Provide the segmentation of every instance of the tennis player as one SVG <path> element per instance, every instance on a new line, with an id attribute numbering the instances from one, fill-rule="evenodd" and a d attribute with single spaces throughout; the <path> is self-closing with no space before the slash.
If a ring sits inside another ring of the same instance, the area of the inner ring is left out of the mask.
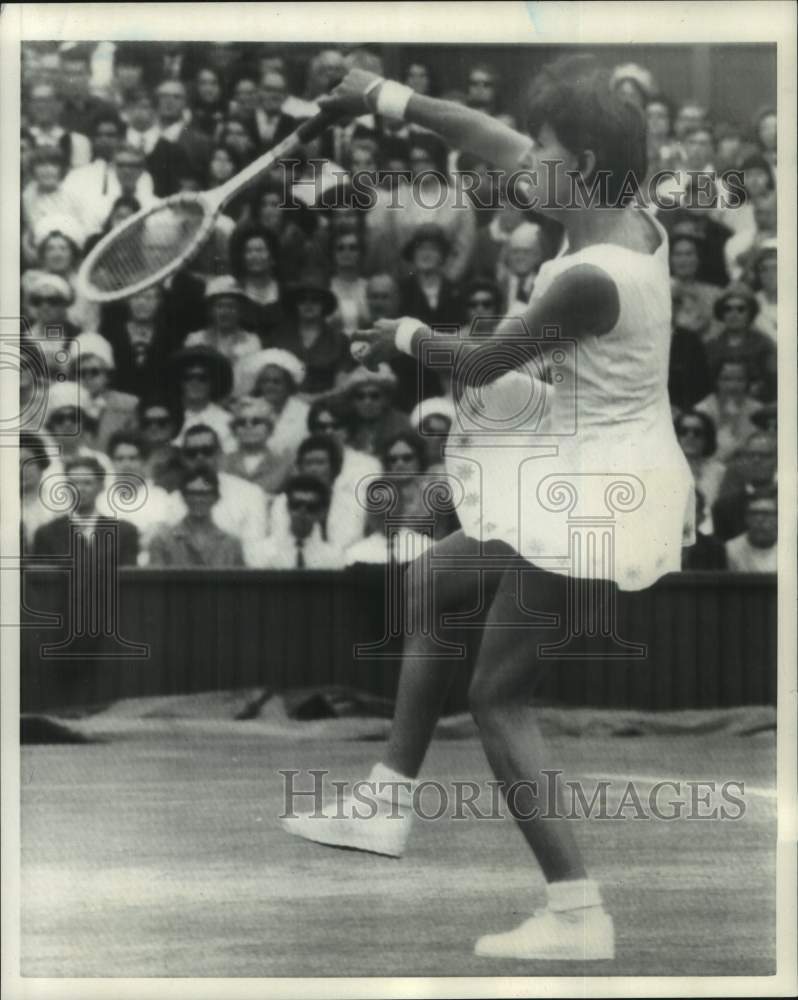
<path id="1" fill-rule="evenodd" d="M 423 126 L 509 174 L 526 170 L 525 195 L 531 205 L 561 223 L 566 239 L 560 255 L 542 266 L 523 322 L 531 337 L 514 340 L 511 352 L 501 345 L 510 320 L 499 326 L 491 383 L 479 389 L 481 412 L 497 418 L 519 412 L 513 433 L 529 431 L 529 447 L 502 447 L 502 436 L 452 434 L 447 447 L 447 467 L 480 502 L 458 508 L 463 530 L 436 544 L 432 556 L 504 557 L 504 569 L 489 581 L 490 602 L 470 690 L 470 702 L 491 767 L 504 789 L 524 787 L 526 793 L 506 800 L 548 883 L 546 906 L 512 930 L 481 936 L 474 949 L 478 955 L 523 959 L 594 960 L 614 957 L 614 930 L 596 882 L 589 878 L 569 821 L 552 816 L 543 770 L 552 767 L 530 702 L 543 667 L 537 651 L 553 639 L 546 615 L 566 622 L 573 598 L 611 604 L 618 590 L 642 590 L 680 566 L 681 547 L 693 528 L 692 478 L 673 431 L 667 388 L 670 329 L 670 289 L 666 233 L 651 215 L 634 205 L 634 179 L 646 176 L 645 127 L 639 112 L 611 93 L 608 76 L 590 60 L 560 60 L 544 70 L 532 87 L 526 136 L 473 109 L 416 94 L 400 84 L 354 69 L 321 104 L 341 114 L 373 113 Z M 431 639 L 416 635 L 406 640 L 394 725 L 385 758 L 370 772 L 386 808 L 367 821 L 338 810 L 285 821 L 290 832 L 316 842 L 400 856 L 413 821 L 412 791 L 455 667 L 439 659 Z M 602 510 L 616 487 L 613 549 L 594 559 L 569 559 L 568 514 L 561 502 L 564 491 L 585 510 Z M 363 361 L 372 365 L 403 352 L 420 358 L 429 330 L 410 317 L 354 335 Z M 549 384 L 542 416 L 520 405 L 535 390 L 536 366 L 551 328 L 560 331 L 550 362 L 562 377 Z M 468 572 L 459 586 L 454 573 L 435 606 L 439 613 L 464 609 Z M 484 356 L 485 340 L 452 343 L 461 371 L 468 371 L 470 357 Z M 408 602 L 419 601 L 418 569 L 408 571 Z M 522 602 L 516 589 L 520 568 L 529 587 Z M 522 604 L 540 614 L 541 625 L 531 624 Z M 558 349 L 566 340 L 577 343 L 574 353 Z M 457 404 L 467 410 L 467 390 Z"/>

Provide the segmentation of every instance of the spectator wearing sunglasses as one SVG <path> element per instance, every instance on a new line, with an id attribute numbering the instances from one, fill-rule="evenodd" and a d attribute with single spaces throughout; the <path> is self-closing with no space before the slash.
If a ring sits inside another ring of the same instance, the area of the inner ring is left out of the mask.
<path id="1" fill-rule="evenodd" d="M 279 526 L 268 536 L 250 543 L 245 550 L 247 565 L 258 568 L 281 569 L 338 569 L 344 565 L 344 557 L 339 548 L 324 539 L 323 525 L 327 517 L 330 495 L 328 486 L 317 477 L 300 473 L 289 480 L 285 489 L 285 500 L 288 516 L 288 525 Z"/>
<path id="2" fill-rule="evenodd" d="M 343 397 L 351 413 L 349 444 L 354 448 L 369 455 L 378 455 L 386 440 L 409 426 L 407 416 L 394 407 L 392 397 L 398 379 L 386 364 L 380 364 L 375 372 L 362 367 L 350 373 L 342 386 Z"/>
<path id="3" fill-rule="evenodd" d="M 78 457 L 90 458 L 99 463 L 109 474 L 114 471 L 108 456 L 93 447 L 95 426 L 85 406 L 84 395 L 79 384 L 72 381 L 50 383 L 47 395 L 44 427 L 51 443 L 57 446 L 57 453 L 52 459 L 47 475 L 64 476 L 66 461 Z"/>
<path id="4" fill-rule="evenodd" d="M 111 388 L 114 375 L 114 360 L 111 345 L 99 333 L 87 332 L 79 335 L 70 343 L 70 354 L 71 372 L 80 384 L 82 403 L 94 426 L 92 444 L 97 451 L 106 452 L 110 438 L 120 430 L 131 431 L 135 429 L 137 400 L 135 396 Z"/>
<path id="5" fill-rule="evenodd" d="M 711 369 L 717 371 L 721 362 L 732 360 L 743 362 L 747 367 L 751 395 L 762 401 L 769 401 L 774 397 L 776 364 L 776 348 L 771 338 L 757 330 L 753 324 L 759 310 L 759 305 L 753 293 L 746 285 L 738 284 L 727 288 L 715 303 L 714 312 L 721 325 L 720 333 L 706 342 L 707 354 Z"/>
<path id="6" fill-rule="evenodd" d="M 232 386 L 232 367 L 226 357 L 211 347 L 199 345 L 182 349 L 169 358 L 170 384 L 177 386 L 178 400 L 183 413 L 183 423 L 174 443 L 181 446 L 186 431 L 193 426 L 204 425 L 212 427 L 218 437 L 223 453 L 233 453 L 237 446 L 231 427 L 231 415 L 220 403 L 229 396 Z"/>
<path id="7" fill-rule="evenodd" d="M 259 486 L 269 499 L 278 494 L 282 489 L 293 464 L 292 457 L 284 452 L 274 451 L 270 445 L 270 440 L 275 424 L 275 415 L 271 406 L 263 399 L 255 397 L 242 397 L 234 403 L 232 427 L 238 446 L 236 451 L 223 457 L 222 470 Z"/>
<path id="8" fill-rule="evenodd" d="M 220 485 L 218 475 L 211 469 L 187 468 L 180 489 L 180 497 L 184 514 L 176 524 L 162 526 L 153 537 L 149 549 L 149 566 L 224 568 L 242 567 L 244 563 L 240 539 L 218 527 L 214 514 L 220 502 Z"/>
<path id="9" fill-rule="evenodd" d="M 22 336 L 35 342 L 43 355 L 52 379 L 63 368 L 58 359 L 80 331 L 79 327 L 68 319 L 68 308 L 73 299 L 73 293 L 68 281 L 58 275 L 41 272 L 29 272 L 23 279 L 23 293 L 29 307 L 28 315 L 33 322 L 22 324 Z M 60 329 L 61 336 L 56 335 Z"/>
<path id="10" fill-rule="evenodd" d="M 716 457 L 717 447 L 717 437 L 714 422 L 706 413 L 695 410 L 689 410 L 676 417 L 674 427 L 678 441 L 687 460 L 694 478 L 696 489 L 700 491 L 707 507 L 711 508 L 719 495 L 720 487 L 726 472 L 726 466 Z"/>
<path id="11" fill-rule="evenodd" d="M 267 524 L 267 497 L 259 486 L 240 477 L 221 470 L 222 456 L 218 435 L 210 426 L 198 425 L 189 428 L 186 432 L 181 450 L 183 469 L 193 473 L 211 471 L 218 477 L 218 498 L 213 507 L 213 521 L 223 531 L 239 539 L 243 543 L 265 537 Z M 183 496 L 178 490 L 171 494 L 168 519 L 171 524 L 177 523 L 185 516 L 186 508 Z"/>
<path id="12" fill-rule="evenodd" d="M 242 321 L 242 313 L 249 300 L 232 275 L 220 275 L 209 280 L 204 295 L 207 308 L 207 322 L 204 329 L 190 333 L 184 342 L 187 347 L 203 345 L 213 348 L 225 356 L 233 367 L 234 388 L 240 392 L 239 361 L 262 350 L 260 337 L 250 329 L 246 329 Z"/>
<path id="13" fill-rule="evenodd" d="M 183 467 L 179 448 L 172 443 L 180 424 L 180 417 L 175 411 L 172 404 L 166 397 L 152 396 L 140 399 L 138 407 L 138 427 L 144 455 L 144 475 L 168 493 L 178 489 L 182 480 Z"/>
<path id="14" fill-rule="evenodd" d="M 727 463 L 755 429 L 752 418 L 761 408 L 761 404 L 749 394 L 750 381 L 748 367 L 743 360 L 732 360 L 721 361 L 717 374 L 714 392 L 696 404 L 695 409 L 709 416 L 714 422 L 717 433 L 717 458 Z"/>

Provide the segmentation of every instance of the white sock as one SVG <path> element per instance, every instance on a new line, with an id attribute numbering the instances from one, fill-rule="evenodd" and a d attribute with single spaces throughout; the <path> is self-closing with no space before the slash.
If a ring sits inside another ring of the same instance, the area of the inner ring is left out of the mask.
<path id="1" fill-rule="evenodd" d="M 410 778 L 388 767 L 380 762 L 374 765 L 367 781 L 374 783 L 376 787 L 376 797 L 383 801 L 392 803 L 397 802 L 401 807 L 411 809 L 413 800 L 413 793 L 417 784 L 416 780 Z"/>
<path id="2" fill-rule="evenodd" d="M 598 884 L 590 879 L 549 882 L 547 886 L 548 905 L 550 910 L 558 912 L 580 909 L 602 905 Z"/>

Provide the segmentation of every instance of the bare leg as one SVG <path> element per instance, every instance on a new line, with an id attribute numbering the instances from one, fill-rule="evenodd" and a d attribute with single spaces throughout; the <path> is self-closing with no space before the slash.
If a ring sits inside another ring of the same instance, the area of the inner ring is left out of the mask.
<path id="1" fill-rule="evenodd" d="M 383 762 L 394 771 L 411 778 L 417 778 L 456 671 L 465 667 L 464 660 L 441 659 L 437 645 L 428 636 L 410 636 L 405 642 L 393 724 Z M 476 605 L 477 597 L 479 558 L 479 544 L 459 531 L 435 543 L 434 553 L 439 556 L 458 556 L 473 555 L 473 560 L 464 561 L 464 569 L 435 574 L 434 616 L 439 620 L 442 614 L 464 610 Z M 418 574 L 424 564 L 419 560 L 409 566 L 405 577 L 406 591 L 405 600 L 412 603 L 420 600 L 425 590 L 419 586 Z M 486 607 L 490 606 L 499 578 L 499 573 L 484 573 Z M 480 633 L 463 629 L 458 635 L 445 635 L 447 641 L 469 642 L 475 640 Z M 412 620 L 417 621 L 419 616 L 412 610 Z"/>
<path id="2" fill-rule="evenodd" d="M 487 618 L 482 643 L 469 694 L 472 711 L 479 726 L 487 757 L 496 776 L 506 789 L 520 782 L 518 795 L 508 797 L 508 803 L 548 882 L 586 878 L 585 869 L 569 820 L 539 817 L 551 809 L 550 788 L 543 770 L 555 768 L 555 764 L 546 750 L 531 701 L 540 673 L 540 665 L 536 659 L 537 646 L 557 638 L 554 630 L 523 624 L 516 593 L 517 577 L 515 571 L 509 570 L 503 575 Z M 532 571 L 524 574 L 525 579 L 534 589 L 527 604 L 537 611 L 564 614 L 567 579 L 550 573 Z M 564 815 L 563 801 L 557 795 L 557 815 Z M 491 626 L 498 623 L 519 622 L 519 627 Z M 536 818 L 527 818 L 536 807 Z"/>

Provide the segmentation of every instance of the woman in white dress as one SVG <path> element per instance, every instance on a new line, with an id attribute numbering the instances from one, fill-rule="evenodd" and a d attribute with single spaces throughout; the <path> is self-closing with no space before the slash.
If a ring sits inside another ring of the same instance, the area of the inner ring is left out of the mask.
<path id="1" fill-rule="evenodd" d="M 472 109 L 415 94 L 394 83 L 354 69 L 323 104 L 350 113 L 372 110 L 435 130 L 451 145 L 483 157 L 509 174 L 525 169 L 525 203 L 560 222 L 565 231 L 564 253 L 542 265 L 527 312 L 502 324 L 493 338 L 448 341 L 436 334 L 436 355 L 449 346 L 455 356 L 454 385 L 460 425 L 447 444 L 447 466 L 464 498 L 457 511 L 464 529 L 435 545 L 432 557 L 461 556 L 472 570 L 484 565 L 489 604 L 470 691 L 471 704 L 492 769 L 506 791 L 523 782 L 526 794 L 506 800 L 547 881 L 548 906 L 511 931 L 479 938 L 476 954 L 508 958 L 606 959 L 614 957 L 614 931 L 596 883 L 589 879 L 570 824 L 552 819 L 545 770 L 552 767 L 530 702 L 544 664 L 538 651 L 561 637 L 545 620 L 572 626 L 573 601 L 593 600 L 605 617 L 621 590 L 641 590 L 680 565 L 682 543 L 691 537 L 694 508 L 690 470 L 674 436 L 667 390 L 671 303 L 666 234 L 649 215 L 627 203 L 646 171 L 644 123 L 638 111 L 610 92 L 608 75 L 582 58 L 554 63 L 535 81 L 526 136 Z M 407 635 L 394 726 L 385 757 L 372 771 L 382 809 L 372 822 L 317 816 L 286 821 L 291 832 L 319 842 L 397 856 L 402 853 L 412 818 L 412 790 L 456 664 L 442 659 L 434 636 Z M 427 329 L 410 317 L 399 321 L 382 320 L 354 338 L 353 353 L 372 366 L 403 351 L 423 359 Z M 436 597 L 436 616 L 467 609 L 469 573 L 456 573 Z M 411 571 L 408 575 L 407 622 L 424 607 L 424 581 Z M 523 603 L 517 591 L 521 569 L 531 585 Z M 535 621 L 519 605 L 545 616 Z M 592 201 L 592 181 L 598 181 L 598 198 Z M 397 808 L 404 823 L 387 815 Z M 592 519 L 591 531 L 576 530 Z"/>

